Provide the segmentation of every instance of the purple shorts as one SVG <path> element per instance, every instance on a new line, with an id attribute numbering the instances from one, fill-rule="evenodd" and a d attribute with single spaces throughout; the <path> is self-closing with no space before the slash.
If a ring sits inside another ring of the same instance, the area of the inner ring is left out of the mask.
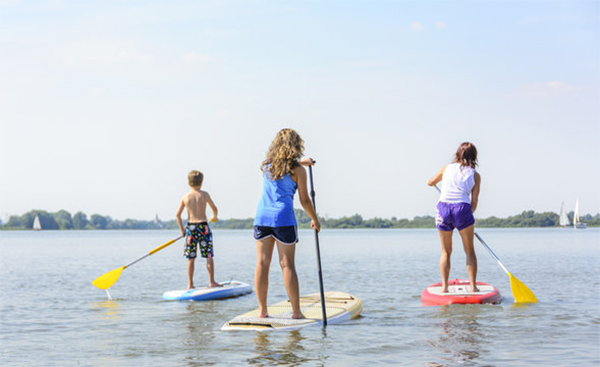
<path id="1" fill-rule="evenodd" d="M 460 231 L 474 224 L 475 220 L 472 211 L 471 203 L 450 203 L 438 202 L 435 220 L 436 225 L 439 230 L 446 231 L 451 231 L 455 228 Z"/>

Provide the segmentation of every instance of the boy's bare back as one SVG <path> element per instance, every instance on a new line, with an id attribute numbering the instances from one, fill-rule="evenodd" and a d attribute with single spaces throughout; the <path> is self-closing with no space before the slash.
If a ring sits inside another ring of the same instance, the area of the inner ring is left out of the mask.
<path id="1" fill-rule="evenodd" d="M 210 196 L 206 191 L 201 190 L 198 188 L 192 188 L 182 199 L 179 208 L 177 212 L 177 216 L 180 216 L 185 206 L 187 210 L 188 218 L 188 222 L 194 223 L 201 222 L 208 222 L 206 211 L 207 204 L 213 212 L 213 218 L 216 219 L 216 213 L 217 209 Z"/>
<path id="2" fill-rule="evenodd" d="M 214 204 L 211 199 L 209 194 L 205 191 L 198 189 L 192 188 L 182 199 L 182 205 L 184 205 L 187 210 L 188 216 L 188 222 L 196 223 L 199 222 L 208 222 L 206 212 L 206 208 L 209 204 L 214 213 Z"/>
<path id="3" fill-rule="evenodd" d="M 201 190 L 203 179 L 203 174 L 199 171 L 193 170 L 188 175 L 188 183 L 191 189 L 182 199 L 176 213 L 177 224 L 183 236 L 185 235 L 185 231 L 181 217 L 184 208 L 187 208 L 188 219 L 188 223 L 195 223 L 208 222 L 206 212 L 207 204 L 211 208 L 213 215 L 210 221 L 217 222 L 218 211 L 209 194 L 205 191 Z"/>

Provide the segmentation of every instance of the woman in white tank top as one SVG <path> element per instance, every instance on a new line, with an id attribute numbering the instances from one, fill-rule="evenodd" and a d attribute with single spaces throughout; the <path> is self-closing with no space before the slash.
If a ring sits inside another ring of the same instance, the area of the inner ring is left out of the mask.
<path id="1" fill-rule="evenodd" d="M 442 246 L 442 254 L 440 260 L 440 270 L 442 278 L 442 292 L 448 292 L 448 282 L 451 265 L 452 241 L 453 228 L 457 229 L 460 235 L 467 258 L 467 269 L 472 291 L 479 291 L 476 284 L 477 268 L 477 260 L 474 248 L 474 219 L 473 214 L 477 208 L 481 177 L 475 170 L 477 163 L 477 149 L 472 143 L 463 142 L 456 151 L 454 162 L 444 167 L 426 183 L 430 186 L 434 186 L 441 181 L 442 185 L 440 197 L 437 205 L 436 218 L 436 225 L 438 229 Z"/>

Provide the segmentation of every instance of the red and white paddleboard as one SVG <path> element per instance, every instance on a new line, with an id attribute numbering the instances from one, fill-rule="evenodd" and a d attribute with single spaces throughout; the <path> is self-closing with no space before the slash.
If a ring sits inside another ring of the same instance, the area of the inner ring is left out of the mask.
<path id="1" fill-rule="evenodd" d="M 434 306 L 454 304 L 485 304 L 483 303 L 498 304 L 502 301 L 500 293 L 494 286 L 481 282 L 477 282 L 478 292 L 472 292 L 469 280 L 455 279 L 449 281 L 448 293 L 442 293 L 442 283 L 436 283 L 426 288 L 421 295 L 421 299 L 424 305 L 429 306 Z"/>

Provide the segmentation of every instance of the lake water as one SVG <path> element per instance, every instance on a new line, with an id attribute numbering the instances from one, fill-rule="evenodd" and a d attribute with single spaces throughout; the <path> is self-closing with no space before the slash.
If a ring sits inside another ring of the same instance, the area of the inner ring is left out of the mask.
<path id="1" fill-rule="evenodd" d="M 477 230 L 508 269 L 537 295 L 539 304 L 514 305 L 508 277 L 483 247 L 478 244 L 479 280 L 495 285 L 503 295 L 502 305 L 421 306 L 420 293 L 425 287 L 439 281 L 439 239 L 435 230 L 324 230 L 320 237 L 325 290 L 340 290 L 360 297 L 363 303 L 362 317 L 342 324 L 308 328 L 290 332 L 221 332 L 223 322 L 257 307 L 254 293 L 239 298 L 204 302 L 163 302 L 163 291 L 186 288 L 186 261 L 181 256 L 182 240 L 125 270 L 110 291 L 113 299 L 109 301 L 105 292 L 92 286 L 91 281 L 103 273 L 123 266 L 178 235 L 175 231 L 72 231 L 0 232 L 0 366 L 392 366 L 591 366 L 600 364 L 600 229 L 577 230 L 555 229 L 483 229 Z M 252 284 L 255 261 L 255 245 L 250 231 L 216 230 L 215 235 L 216 274 L 219 281 L 234 279 Z M 301 231 L 296 260 L 302 294 L 319 292 L 314 239 L 311 231 Z M 269 304 L 286 299 L 281 272 L 275 258 L 271 270 Z M 465 256 L 456 234 L 451 278 L 466 278 Z M 197 259 L 196 285 L 206 284 L 205 260 Z"/>

